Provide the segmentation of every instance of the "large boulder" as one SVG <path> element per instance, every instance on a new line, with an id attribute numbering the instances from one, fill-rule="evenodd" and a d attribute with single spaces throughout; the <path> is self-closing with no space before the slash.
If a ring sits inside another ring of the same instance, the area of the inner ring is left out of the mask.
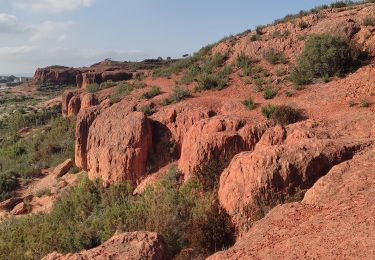
<path id="1" fill-rule="evenodd" d="M 240 238 L 233 247 L 209 257 L 208 260 L 235 259 L 367 259 L 375 254 L 375 205 L 374 201 L 375 193 L 375 152 L 373 148 L 364 153 L 357 155 L 351 160 L 342 163 L 332 168 L 328 174 L 320 179 L 306 194 L 302 203 L 291 203 L 278 206 L 271 210 L 267 216 L 254 224 L 247 234 Z"/>
<path id="2" fill-rule="evenodd" d="M 360 150 L 370 143 L 366 140 L 362 141 L 354 140 L 334 140 L 328 139 L 306 138 L 306 136 L 312 136 L 307 132 L 298 128 L 291 131 L 290 137 L 286 137 L 284 141 L 275 145 L 266 145 L 266 141 L 262 140 L 253 152 L 243 152 L 234 157 L 227 169 L 225 169 L 220 178 L 220 183 L 218 195 L 220 203 L 225 210 L 229 213 L 241 233 L 247 230 L 255 220 L 262 216 L 272 207 L 287 200 L 296 199 L 293 197 L 302 190 L 310 188 L 319 178 L 323 176 L 335 165 L 351 158 L 356 151 Z M 274 139 L 270 139 L 267 132 L 264 138 L 271 140 L 281 140 L 280 136 Z M 273 131 L 283 136 L 282 131 Z"/>
<path id="3" fill-rule="evenodd" d="M 87 163 L 87 153 L 88 149 L 87 145 L 90 128 L 94 121 L 100 113 L 110 106 L 110 102 L 111 101 L 107 100 L 98 105 L 90 107 L 86 109 L 80 111 L 77 116 L 76 125 L 75 136 L 76 140 L 75 145 L 75 160 L 76 166 L 84 170 L 88 170 Z"/>
<path id="4" fill-rule="evenodd" d="M 54 172 L 53 170 L 54 175 L 58 177 L 62 177 L 64 175 L 69 172 L 70 168 L 74 165 L 74 163 L 72 159 L 67 159 L 67 160 L 55 167 Z"/>
<path id="5" fill-rule="evenodd" d="M 255 124 L 252 126 L 244 120 L 240 118 L 225 116 L 220 116 L 202 120 L 194 124 L 185 135 L 178 167 L 184 174 L 186 180 L 193 174 L 203 168 L 208 163 L 212 161 L 219 162 L 223 166 L 227 166 L 234 155 L 235 155 L 242 151 L 253 149 L 266 129 L 267 126 Z"/>
<path id="6" fill-rule="evenodd" d="M 64 92 L 62 96 L 62 115 L 65 117 L 69 116 L 68 115 L 68 108 L 70 100 L 76 95 L 75 91 L 68 90 Z"/>
<path id="7" fill-rule="evenodd" d="M 79 70 L 77 69 L 60 66 L 53 66 L 49 67 L 43 68 L 38 68 L 35 73 L 34 76 L 34 81 L 45 83 L 48 82 L 52 82 L 52 83 L 68 85 L 72 84 L 76 84 L 76 77 L 79 73 Z"/>
<path id="8" fill-rule="evenodd" d="M 73 96 L 70 100 L 67 109 L 66 117 L 71 117 L 77 115 L 81 108 L 81 100 L 79 96 Z"/>
<path id="9" fill-rule="evenodd" d="M 169 259 L 169 256 L 166 245 L 163 238 L 156 233 L 138 231 L 140 232 L 124 233 L 113 237 L 101 245 L 91 250 L 83 251 L 79 253 L 63 255 L 56 252 L 50 254 L 43 258 L 43 260 L 89 260 L 93 259 L 98 260 L 141 260 L 145 259 L 154 260 L 162 260 Z"/>
<path id="10" fill-rule="evenodd" d="M 131 181 L 136 182 L 146 174 L 146 164 L 152 145 L 152 134 L 150 122 L 144 114 L 140 112 L 133 112 L 134 104 L 125 102 L 121 102 L 105 110 L 95 119 L 90 128 L 87 143 L 87 167 L 89 171 L 89 177 L 92 179 L 100 178 L 106 183 L 111 183 L 121 181 Z"/>

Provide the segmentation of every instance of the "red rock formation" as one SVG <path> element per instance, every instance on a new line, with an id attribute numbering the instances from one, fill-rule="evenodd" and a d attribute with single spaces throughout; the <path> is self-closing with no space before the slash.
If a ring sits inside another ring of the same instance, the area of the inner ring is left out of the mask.
<path id="1" fill-rule="evenodd" d="M 251 132 L 250 126 L 246 121 L 239 118 L 226 116 L 219 116 L 212 118 L 202 120 L 193 125 L 185 135 L 182 147 L 181 156 L 179 162 L 179 168 L 185 175 L 185 181 L 195 172 L 204 167 L 204 165 L 212 160 L 228 165 L 233 156 L 242 151 L 253 149 L 267 127 L 263 125 L 254 125 Z"/>
<path id="2" fill-rule="evenodd" d="M 67 85 L 72 84 L 76 84 L 76 77 L 80 71 L 77 69 L 60 66 L 52 66 L 50 67 L 42 68 L 38 68 L 35 73 L 34 76 L 34 80 L 38 82 L 52 82 L 58 84 L 63 84 Z"/>
<path id="3" fill-rule="evenodd" d="M 67 173 L 73 165 L 74 164 L 73 160 L 69 159 L 68 159 L 56 167 L 55 168 L 53 172 L 57 177 L 61 177 Z"/>
<path id="4" fill-rule="evenodd" d="M 71 98 L 75 96 L 75 91 L 68 90 L 64 92 L 62 96 L 62 115 L 65 117 L 69 116 L 68 115 L 68 106 L 71 99 Z"/>
<path id="5" fill-rule="evenodd" d="M 140 232 L 124 233 L 113 237 L 109 240 L 98 247 L 90 250 L 79 252 L 81 253 L 63 255 L 55 252 L 50 254 L 43 258 L 43 260 L 89 260 L 93 259 L 98 260 L 104 260 L 108 259 L 115 260 L 141 260 L 145 259 L 154 260 L 164 260 L 169 259 L 169 256 L 166 245 L 163 238 L 156 233 L 146 232 L 138 231 Z"/>
<path id="6" fill-rule="evenodd" d="M 90 127 L 96 118 L 105 108 L 109 107 L 110 103 L 108 99 L 107 101 L 103 101 L 100 105 L 95 106 L 82 110 L 77 116 L 75 136 L 76 137 L 75 148 L 75 162 L 78 167 L 88 171 L 87 164 L 87 152 L 88 150 L 87 145 L 87 141 L 89 134 Z"/>
<path id="7" fill-rule="evenodd" d="M 241 232 L 245 231 L 256 217 L 255 215 L 260 214 L 267 208 L 271 207 L 283 201 L 297 192 L 304 189 L 311 187 L 317 179 L 324 175 L 335 165 L 352 157 L 355 151 L 359 150 L 369 144 L 369 141 L 333 140 L 326 139 L 304 138 L 310 135 L 309 132 L 299 128 L 300 124 L 291 126 L 290 136 L 286 137 L 285 141 L 276 145 L 266 145 L 264 140 L 259 143 L 253 152 L 244 152 L 234 157 L 228 168 L 222 174 L 220 179 L 219 196 L 220 203 L 232 217 L 237 226 Z M 281 134 L 276 139 L 280 140 Z M 275 133 L 281 133 L 278 129 Z M 266 133 L 266 138 L 270 140 Z"/>
<path id="8" fill-rule="evenodd" d="M 81 108 L 79 109 L 84 109 L 88 108 L 92 106 L 98 105 L 98 101 L 95 95 L 91 93 L 86 93 L 82 95 L 81 96 Z"/>
<path id="9" fill-rule="evenodd" d="M 124 103 L 115 105 L 110 108 L 103 111 L 94 121 L 91 125 L 87 141 L 87 167 L 89 170 L 89 177 L 92 179 L 100 178 L 107 183 L 111 183 L 121 181 L 137 181 L 146 174 L 146 163 L 152 144 L 152 135 L 150 122 L 144 114 L 140 112 L 131 112 L 134 106 L 131 104 L 124 106 Z"/>
<path id="10" fill-rule="evenodd" d="M 70 100 L 68 105 L 67 114 L 66 116 L 69 117 L 76 115 L 77 115 L 80 110 L 81 106 L 81 100 L 79 96 L 73 96 Z"/>
<path id="11" fill-rule="evenodd" d="M 373 231 L 375 226 L 375 204 L 372 200 L 375 196 L 375 153 L 373 148 L 367 152 L 354 157 L 353 159 L 335 166 L 328 174 L 320 179 L 306 194 L 302 203 L 295 203 L 280 205 L 271 210 L 267 216 L 254 224 L 247 234 L 239 239 L 233 247 L 209 257 L 208 260 L 235 259 L 367 259 L 375 254 L 375 235 Z"/>

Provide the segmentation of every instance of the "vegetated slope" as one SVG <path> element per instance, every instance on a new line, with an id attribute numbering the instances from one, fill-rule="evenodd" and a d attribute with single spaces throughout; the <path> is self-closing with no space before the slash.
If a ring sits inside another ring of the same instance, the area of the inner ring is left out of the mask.
<path id="1" fill-rule="evenodd" d="M 234 235 L 238 235 L 234 247 L 212 256 L 217 259 L 227 258 L 324 257 L 322 256 L 364 258 L 373 253 L 374 229 L 371 202 L 373 188 L 371 162 L 374 154 L 375 122 L 373 105 L 375 92 L 374 63 L 374 25 L 370 22 L 375 12 L 375 4 L 368 3 L 336 9 L 322 9 L 302 17 L 295 16 L 273 25 L 224 39 L 217 44 L 205 47 L 191 57 L 145 73 L 143 77 L 121 82 L 106 82 L 67 92 L 63 96 L 63 115 L 74 118 L 77 114 L 76 129 L 75 162 L 92 179 L 99 178 L 108 186 L 83 178 L 77 187 L 57 202 L 51 213 L 7 222 L 1 227 L 0 252 L 7 256 L 12 252 L 19 252 L 17 256 L 41 257 L 53 250 L 66 253 L 94 247 L 108 239 L 116 232 L 143 230 L 159 232 L 164 238 L 173 257 L 204 257 L 230 246 Z M 302 74 L 297 75 L 305 81 L 292 80 L 295 70 Z M 133 189 L 122 183 L 127 181 L 134 187 L 138 186 L 133 195 Z M 341 237 L 343 230 L 355 235 Z M 335 188 L 340 196 L 331 193 Z M 303 200 L 297 203 L 276 205 Z"/>

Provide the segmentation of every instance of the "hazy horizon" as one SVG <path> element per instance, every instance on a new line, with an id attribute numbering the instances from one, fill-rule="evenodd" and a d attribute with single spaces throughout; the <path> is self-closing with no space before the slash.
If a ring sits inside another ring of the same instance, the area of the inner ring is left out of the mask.
<path id="1" fill-rule="evenodd" d="M 177 58 L 186 53 L 190 54 L 208 44 L 216 42 L 225 36 L 242 32 L 248 29 L 252 29 L 259 24 L 267 24 L 290 13 L 296 13 L 300 10 L 306 10 L 318 5 L 327 4 L 336 1 L 328 0 L 307 1 L 307 0 L 282 2 L 274 0 L 266 0 L 261 2 L 240 0 L 235 3 L 224 0 L 218 1 L 208 0 L 203 2 L 196 0 L 186 2 L 166 0 L 161 3 L 149 0 L 126 0 L 122 1 L 108 0 L 0 0 L 0 34 L 2 38 L 0 45 L 0 75 L 32 75 L 37 67 L 43 67 L 55 64 L 74 67 L 88 66 L 106 58 L 123 61 L 137 61 L 149 58 L 165 57 L 169 56 Z"/>

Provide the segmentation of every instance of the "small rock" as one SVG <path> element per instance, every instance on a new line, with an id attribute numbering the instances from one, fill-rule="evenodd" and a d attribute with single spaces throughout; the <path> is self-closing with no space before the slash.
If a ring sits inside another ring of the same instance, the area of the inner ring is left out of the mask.
<path id="1" fill-rule="evenodd" d="M 57 177 L 61 177 L 67 173 L 68 173 L 69 169 L 73 166 L 73 160 L 71 159 L 67 159 L 66 161 L 56 167 L 53 172 Z"/>
<path id="2" fill-rule="evenodd" d="M 21 215 L 26 213 L 27 212 L 27 208 L 24 202 L 23 202 L 19 203 L 19 204 L 15 206 L 11 212 L 11 214 L 16 215 Z"/>

